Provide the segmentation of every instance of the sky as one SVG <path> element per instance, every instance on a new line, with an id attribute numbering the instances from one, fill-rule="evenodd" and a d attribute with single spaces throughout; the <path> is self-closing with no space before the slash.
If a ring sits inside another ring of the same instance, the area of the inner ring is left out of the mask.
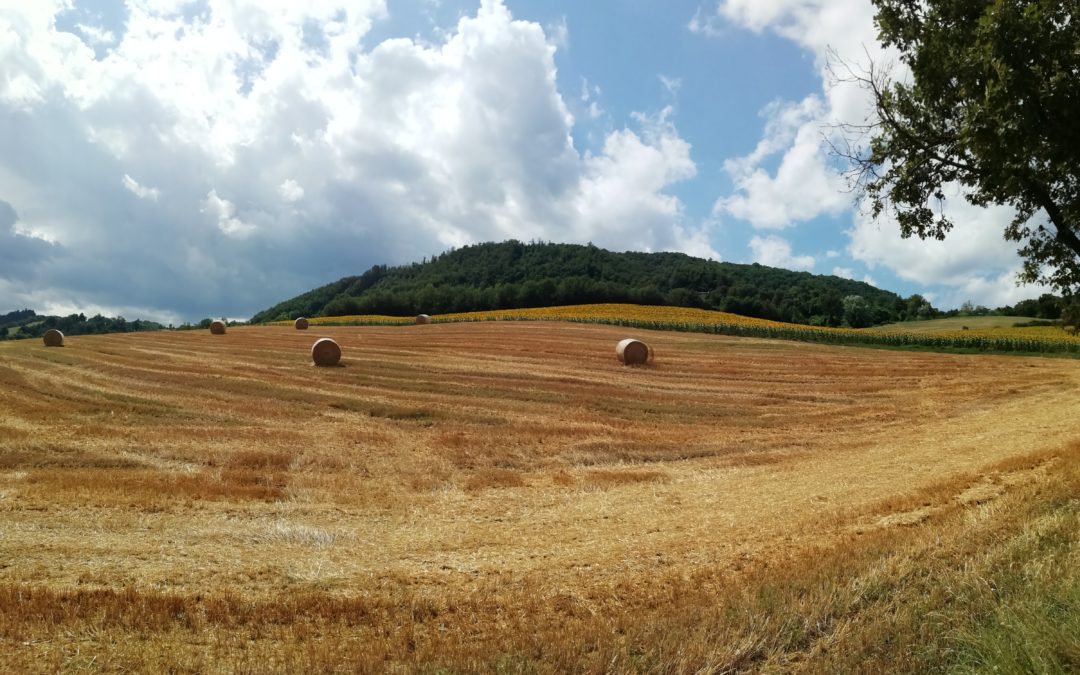
<path id="1" fill-rule="evenodd" d="M 944 207 L 958 225 L 945 242 L 903 239 L 890 218 L 872 219 L 855 199 L 826 143 L 839 124 L 863 122 L 869 110 L 865 91 L 829 75 L 829 63 L 895 62 L 877 43 L 870 0 L 154 0 L 0 0 L 0 313 L 27 307 L 43 313 L 97 313 L 178 323 L 215 315 L 244 319 L 274 303 L 378 264 L 404 264 L 472 243 L 512 239 L 588 243 L 612 250 L 673 251 L 737 263 L 752 262 L 862 280 L 905 296 L 919 292 L 946 310 L 967 301 L 992 307 L 1039 295 L 1044 289 L 1014 283 L 1021 259 L 1002 235 L 1010 209 L 971 207 L 956 193 Z"/>

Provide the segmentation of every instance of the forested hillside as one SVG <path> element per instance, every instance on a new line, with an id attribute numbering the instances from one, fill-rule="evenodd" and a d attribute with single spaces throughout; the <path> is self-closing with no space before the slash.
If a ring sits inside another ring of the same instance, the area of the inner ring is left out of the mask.
<path id="1" fill-rule="evenodd" d="M 0 315 L 0 339 L 17 339 L 39 337 L 46 331 L 53 328 L 58 329 L 67 336 L 75 335 L 160 330 L 163 326 L 155 322 L 139 320 L 128 321 L 121 317 L 109 318 L 98 315 L 88 318 L 81 314 L 73 314 L 65 317 L 37 315 L 33 310 L 25 309 Z"/>
<path id="2" fill-rule="evenodd" d="M 485 243 L 452 250 L 427 261 L 396 267 L 377 265 L 359 276 L 347 277 L 278 304 L 253 316 L 253 323 L 307 317 L 364 314 L 411 315 L 593 303 L 626 303 L 698 307 L 769 319 L 808 324 L 864 326 L 932 315 L 934 310 L 920 295 L 906 299 L 862 282 L 764 266 L 709 261 L 678 253 L 609 252 L 593 245 L 507 242 Z"/>

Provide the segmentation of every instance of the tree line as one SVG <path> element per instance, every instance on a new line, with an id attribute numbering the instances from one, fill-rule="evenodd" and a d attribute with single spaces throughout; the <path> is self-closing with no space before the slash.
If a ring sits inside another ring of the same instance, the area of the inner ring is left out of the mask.
<path id="1" fill-rule="evenodd" d="M 0 339 L 19 339 L 41 337 L 47 330 L 58 329 L 66 336 L 123 332 L 129 332 L 161 330 L 164 326 L 155 322 L 143 320 L 128 321 L 122 317 L 113 318 L 96 315 L 88 318 L 82 313 L 65 316 L 42 316 L 29 309 L 10 312 L 0 316 Z"/>
<path id="2" fill-rule="evenodd" d="M 731 312 L 746 316 L 811 325 L 859 327 L 918 318 L 932 318 L 940 314 L 925 298 L 917 295 L 906 298 L 859 281 L 769 267 L 710 261 L 678 253 L 611 252 L 592 245 L 508 242 L 466 246 L 414 264 L 395 267 L 377 265 L 358 276 L 347 277 L 278 304 L 254 315 L 252 323 L 308 317 L 377 314 L 400 316 L 595 303 L 624 303 L 696 307 Z"/>

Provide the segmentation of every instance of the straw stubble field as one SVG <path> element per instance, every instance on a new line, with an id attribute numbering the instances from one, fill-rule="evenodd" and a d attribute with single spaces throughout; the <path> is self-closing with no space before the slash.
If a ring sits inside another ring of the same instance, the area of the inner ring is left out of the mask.
<path id="1" fill-rule="evenodd" d="M 1072 412 L 1080 408 L 1080 361 L 889 352 L 704 335 L 640 332 L 657 354 L 648 367 L 622 367 L 613 348 L 627 330 L 606 326 L 499 322 L 398 327 L 236 328 L 223 335 L 167 332 L 70 338 L 61 350 L 32 341 L 0 343 L 0 664 L 19 669 L 251 671 L 427 669 L 537 671 L 788 669 L 824 661 L 816 649 L 863 609 L 853 589 L 898 550 L 917 560 L 930 532 L 962 539 L 988 507 L 1017 516 L 1035 495 L 1066 489 L 1061 468 L 1075 466 L 1080 437 Z M 342 368 L 311 368 L 309 345 L 323 335 L 343 346 Z M 1001 515 L 980 527 L 1004 527 Z"/>

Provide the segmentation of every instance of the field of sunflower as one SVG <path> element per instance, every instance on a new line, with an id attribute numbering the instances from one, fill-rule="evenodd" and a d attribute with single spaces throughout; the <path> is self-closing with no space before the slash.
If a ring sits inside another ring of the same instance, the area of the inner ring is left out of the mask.
<path id="1" fill-rule="evenodd" d="M 837 344 L 946 350 L 1040 353 L 1080 353 L 1080 336 L 1071 335 L 1060 327 L 1001 327 L 933 332 L 908 332 L 892 327 L 888 330 L 820 327 L 779 322 L 722 312 L 682 307 L 611 304 L 594 304 L 433 315 L 432 323 L 488 321 L 562 321 L 605 324 L 647 329 L 710 333 L 737 336 Z M 310 318 L 311 325 L 410 325 L 415 318 L 375 315 Z M 290 322 L 276 322 L 284 326 Z"/>

